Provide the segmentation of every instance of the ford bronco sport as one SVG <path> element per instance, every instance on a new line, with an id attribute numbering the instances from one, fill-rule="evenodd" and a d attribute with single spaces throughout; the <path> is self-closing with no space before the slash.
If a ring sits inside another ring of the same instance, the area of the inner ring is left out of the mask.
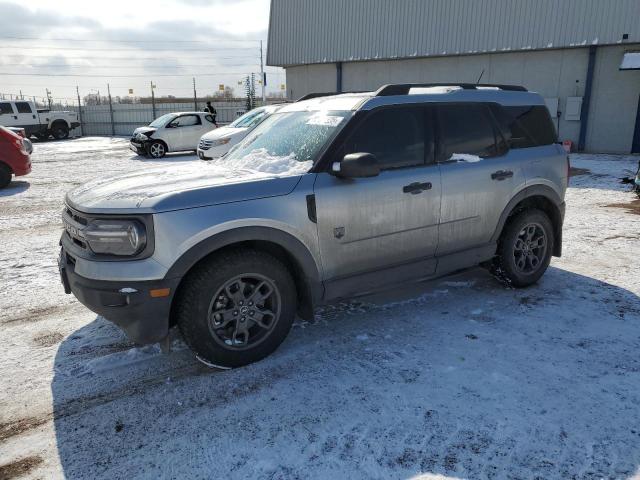
<path id="1" fill-rule="evenodd" d="M 316 304 L 367 293 L 405 282 L 434 278 L 480 264 L 489 266 L 514 287 L 530 286 L 544 274 L 552 255 L 561 255 L 564 197 L 568 179 L 568 156 L 556 142 L 555 130 L 542 97 L 521 87 L 504 85 L 445 85 L 406 84 L 382 86 L 377 92 L 319 95 L 285 106 L 266 120 L 220 161 L 143 171 L 91 182 L 67 193 L 59 265 L 64 288 L 92 310 L 117 324 L 137 343 L 160 342 L 175 324 L 199 359 L 216 366 L 235 367 L 257 361 L 274 351 L 286 337 L 296 314 L 309 319 Z"/>

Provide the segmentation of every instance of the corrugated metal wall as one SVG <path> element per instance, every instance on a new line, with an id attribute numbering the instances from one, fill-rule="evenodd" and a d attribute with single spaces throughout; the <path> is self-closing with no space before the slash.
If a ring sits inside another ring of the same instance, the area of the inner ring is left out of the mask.
<path id="1" fill-rule="evenodd" d="M 267 64 L 281 66 L 346 61 L 403 58 L 585 46 L 593 43 L 601 45 L 621 43 L 623 33 L 629 34 L 629 42 L 640 42 L 640 0 L 272 0 L 270 19 Z"/>

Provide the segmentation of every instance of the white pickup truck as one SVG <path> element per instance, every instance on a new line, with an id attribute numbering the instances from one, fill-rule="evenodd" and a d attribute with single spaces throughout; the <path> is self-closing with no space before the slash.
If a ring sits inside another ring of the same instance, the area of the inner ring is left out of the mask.
<path id="1" fill-rule="evenodd" d="M 68 137 L 71 130 L 79 126 L 78 116 L 76 112 L 66 111 L 51 111 L 44 109 L 37 109 L 33 102 L 21 100 L 0 100 L 0 125 L 7 127 L 19 127 L 24 129 L 27 137 L 34 135 L 41 139 L 47 139 L 50 135 L 57 139 L 64 139 Z"/>

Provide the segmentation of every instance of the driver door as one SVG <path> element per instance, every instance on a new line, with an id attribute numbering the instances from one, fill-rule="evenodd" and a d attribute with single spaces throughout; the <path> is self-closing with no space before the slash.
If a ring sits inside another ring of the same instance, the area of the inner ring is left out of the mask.
<path id="1" fill-rule="evenodd" d="M 176 126 L 172 133 L 173 137 L 174 137 L 175 147 L 169 146 L 169 148 L 175 151 L 194 150 L 197 148 L 198 141 L 204 132 L 200 116 L 195 114 L 185 114 L 178 117 L 171 122 L 171 125 Z"/>
<path id="2" fill-rule="evenodd" d="M 339 298 L 369 291 L 406 280 L 424 278 L 434 273 L 436 264 L 434 255 L 437 247 L 441 195 L 439 167 L 434 163 L 434 139 L 431 107 L 423 106 L 396 106 L 377 109 L 367 114 L 339 150 L 337 162 L 349 153 L 364 152 L 375 154 L 382 171 L 376 178 L 340 178 L 328 173 L 318 173 L 314 187 L 320 253 L 326 280 L 326 298 Z"/>
<path id="3" fill-rule="evenodd" d="M 13 127 L 18 125 L 18 117 L 11 102 L 0 102 L 0 125 Z"/>

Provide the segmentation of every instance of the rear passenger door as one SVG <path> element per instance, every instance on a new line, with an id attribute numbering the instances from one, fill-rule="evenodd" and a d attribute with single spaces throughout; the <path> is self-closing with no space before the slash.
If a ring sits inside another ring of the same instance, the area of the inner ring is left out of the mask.
<path id="1" fill-rule="evenodd" d="M 382 170 L 377 177 L 345 179 L 324 172 L 317 175 L 314 189 L 316 204 L 319 246 L 326 280 L 326 294 L 329 299 L 363 292 L 411 278 L 419 278 L 431 275 L 435 269 L 435 256 L 440 208 L 440 172 L 434 161 L 434 137 L 429 110 L 422 106 L 393 106 L 361 114 L 367 116 L 355 125 L 353 132 L 339 149 L 332 161 L 340 161 L 345 154 L 363 152 L 375 154 Z"/>
<path id="2" fill-rule="evenodd" d="M 525 181 L 521 166 L 508 152 L 508 146 L 497 126 L 489 105 L 478 103 L 453 103 L 437 105 L 438 143 L 437 156 L 441 171 L 442 187 L 442 203 L 437 256 L 444 255 L 488 244 L 497 226 L 500 215 L 514 194 Z"/>
<path id="3" fill-rule="evenodd" d="M 28 102 L 22 101 L 16 101 L 15 106 L 17 113 L 17 125 L 23 127 L 29 127 L 39 122 L 36 119 L 36 112 L 33 111 L 31 106 Z M 27 129 L 30 134 L 32 129 L 28 128 Z"/>

